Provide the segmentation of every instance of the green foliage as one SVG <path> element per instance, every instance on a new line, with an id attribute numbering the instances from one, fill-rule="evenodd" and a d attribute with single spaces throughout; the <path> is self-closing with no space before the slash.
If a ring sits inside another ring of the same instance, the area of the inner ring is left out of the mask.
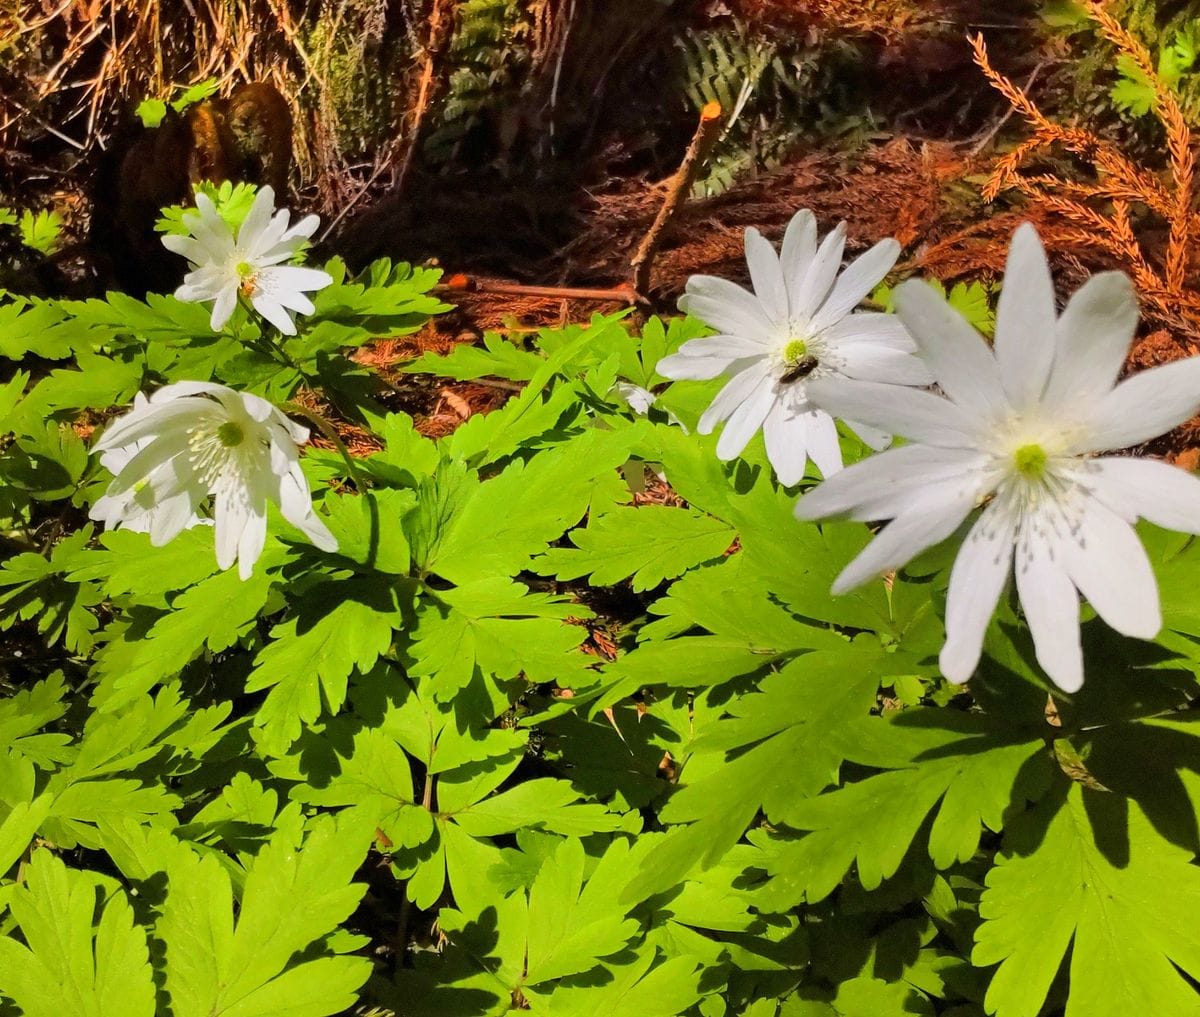
<path id="1" fill-rule="evenodd" d="M 219 82 L 215 79 L 211 78 L 189 86 L 174 86 L 180 93 L 177 97 L 169 102 L 169 108 L 178 113 L 212 96 L 219 89 Z M 157 98 L 148 98 L 141 101 L 134 111 L 146 128 L 157 128 L 167 114 L 168 102 Z"/>
<path id="2" fill-rule="evenodd" d="M 1191 850 L 1172 845 L 1156 833 L 1136 801 L 1073 783 L 1014 824 L 1003 856 L 987 878 L 988 887 L 980 900 L 981 925 L 972 959 L 980 965 L 1001 964 L 988 990 L 987 1006 L 1001 1017 L 1037 1014 L 1069 946 L 1072 990 L 1067 1013 L 1110 1015 L 1134 1013 L 1189 1013 L 1197 1011 L 1195 988 L 1180 973 L 1195 977 L 1200 969 L 1200 941 L 1196 937 L 1192 908 L 1200 893 L 1200 879 Z"/>
<path id="3" fill-rule="evenodd" d="M 680 79 L 689 103 L 697 113 L 707 102 L 720 102 L 724 119 L 722 136 L 707 160 L 705 171 L 692 188 L 696 197 L 720 194 L 745 175 L 777 168 L 801 142 L 815 135 L 844 135 L 869 127 L 869 116 L 853 94 L 853 75 L 846 66 L 855 54 L 849 43 L 833 41 L 816 46 L 781 33 L 764 32 L 736 18 L 703 31 L 690 32 L 676 38 Z"/>
<path id="4" fill-rule="evenodd" d="M 409 373 L 520 382 L 508 403 L 434 442 L 348 354 L 375 336 L 406 335 L 446 306 L 430 293 L 438 273 L 382 260 L 352 279 L 337 260 L 296 337 L 278 337 L 242 308 L 217 335 L 205 309 L 170 298 L 0 302 L 0 352 L 12 367 L 1 390 L 0 623 L 0 1009 L 29 1014 L 319 1015 L 362 1012 L 444 1015 L 848 1017 L 1193 1014 L 1200 953 L 1194 929 L 1200 748 L 1192 715 L 1200 686 L 1200 613 L 1193 602 L 1200 541 L 1142 528 L 1161 587 L 1166 632 L 1155 642 L 1127 640 L 1087 620 L 1088 683 L 1074 697 L 1056 697 L 1052 724 L 1023 619 L 1003 604 L 969 688 L 948 687 L 936 668 L 950 555 L 938 549 L 896 576 L 834 599 L 829 584 L 872 535 L 863 523 L 799 524 L 756 439 L 739 460 L 723 464 L 695 424 L 711 388 L 666 382 L 656 364 L 704 328 L 692 320 L 647 321 L 637 336 L 620 314 L 417 359 Z M 87 450 L 95 431 L 140 390 L 205 377 L 284 401 L 311 387 L 373 437 L 378 451 L 353 461 L 310 448 L 302 460 L 339 551 L 320 553 L 274 513 L 252 576 L 216 569 L 212 527 L 194 526 L 163 547 L 128 529 L 97 533 L 85 516 L 110 479 Z M 989 289 L 958 283 L 948 296 L 984 332 L 992 328 Z M 632 385 L 654 397 L 633 409 L 622 395 Z"/>
<path id="5" fill-rule="evenodd" d="M 62 217 L 56 210 L 43 210 L 36 213 L 27 209 L 21 215 L 19 226 L 22 243 L 27 247 L 44 255 L 52 255 L 60 245 L 63 222 Z"/>
<path id="6" fill-rule="evenodd" d="M 202 193 L 209 197 L 222 219 L 233 229 L 239 228 L 253 203 L 258 188 L 255 184 L 244 182 L 232 182 L 227 180 L 219 183 L 202 181 L 195 185 L 196 194 Z M 190 231 L 183 219 L 192 206 L 164 206 L 161 217 L 155 223 L 155 231 L 166 234 L 185 235 Z"/>
<path id="7" fill-rule="evenodd" d="M 997 287 L 977 280 L 957 282 L 949 289 L 939 280 L 933 278 L 924 280 L 931 286 L 976 329 L 989 338 L 994 335 L 995 319 L 994 301 Z M 871 295 L 871 300 L 886 312 L 894 312 L 891 287 L 885 284 L 879 286 Z"/>
<path id="8" fill-rule="evenodd" d="M 1197 59 L 1200 42 L 1200 20 L 1186 25 L 1175 32 L 1172 41 L 1160 49 L 1156 70 L 1161 81 L 1169 88 L 1179 90 L 1185 75 L 1193 71 Z M 1132 58 L 1125 54 L 1117 56 L 1118 79 L 1110 88 L 1110 97 L 1117 108 L 1134 116 L 1145 116 L 1152 110 L 1156 102 L 1153 84 Z"/>

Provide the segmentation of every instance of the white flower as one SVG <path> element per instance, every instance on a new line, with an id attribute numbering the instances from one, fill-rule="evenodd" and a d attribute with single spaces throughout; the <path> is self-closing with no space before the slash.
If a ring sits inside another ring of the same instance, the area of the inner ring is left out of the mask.
<path id="1" fill-rule="evenodd" d="M 818 245 L 816 219 L 808 209 L 794 215 L 786 231 L 780 254 L 753 227 L 745 231 L 746 256 L 755 293 L 715 276 L 692 276 L 679 308 L 719 330 L 718 335 L 690 341 L 657 364 L 658 373 L 673 379 L 707 380 L 724 374 L 732 377 L 699 420 L 699 432 L 707 434 L 722 420 L 726 421 L 716 452 L 726 461 L 739 454 L 761 426 L 768 457 L 781 483 L 791 485 L 802 479 L 808 457 L 829 477 L 843 466 L 834 420 L 809 399 L 808 384 L 820 378 L 841 377 L 900 384 L 928 384 L 928 370 L 912 353 L 915 346 L 894 314 L 851 312 L 891 269 L 901 249 L 895 239 L 881 241 L 839 273 L 847 230 L 842 222 Z M 847 421 L 872 448 L 885 447 L 891 436 Z"/>
<path id="2" fill-rule="evenodd" d="M 207 195 L 198 192 L 195 211 L 183 216 L 191 235 L 166 235 L 162 241 L 168 249 L 187 258 L 192 268 L 175 294 L 178 299 L 190 302 L 214 301 L 210 325 L 215 331 L 223 327 L 233 313 L 239 293 L 247 298 L 254 309 L 287 336 L 297 333 L 291 312 L 312 313 L 315 307 L 304 291 L 320 290 L 334 281 L 325 271 L 286 264 L 316 230 L 320 218 L 311 214 L 290 227 L 288 210 L 274 211 L 274 195 L 271 186 L 261 188 L 236 234 L 224 221 Z"/>
<path id="3" fill-rule="evenodd" d="M 248 578 L 265 542 L 267 500 L 277 503 L 283 516 L 323 550 L 335 551 L 338 544 L 313 510 L 309 489 L 300 467 L 297 445 L 306 441 L 309 433 L 265 400 L 212 383 L 184 382 L 166 386 L 111 425 L 95 447 L 119 470 L 104 497 L 92 508 L 92 515 L 110 526 L 148 523 L 152 544 L 163 545 L 190 524 L 199 503 L 211 494 L 218 565 L 223 569 L 238 561 L 241 578 Z"/>
<path id="4" fill-rule="evenodd" d="M 211 521 L 200 515 L 197 510 L 205 495 L 201 488 L 182 489 L 165 499 L 155 495 L 155 483 L 162 484 L 170 473 L 170 464 L 162 464 L 148 477 L 140 480 L 117 494 L 106 493 L 95 502 L 89 512 L 89 517 L 102 522 L 107 529 L 121 527 L 137 532 L 149 533 L 155 546 L 166 543 L 184 529 L 199 525 L 211 525 Z M 145 437 L 129 445 L 110 448 L 102 453 L 100 460 L 102 466 L 115 476 L 121 472 L 128 464 L 152 439 Z M 149 402 L 141 392 L 135 394 L 134 411 L 144 410 Z"/>
<path id="5" fill-rule="evenodd" d="M 634 383 L 618 379 L 614 384 L 611 390 L 639 416 L 646 416 L 657 401 L 657 396 L 649 390 Z M 687 427 L 681 422 L 673 411 L 667 409 L 666 414 L 669 424 L 680 427 L 685 434 L 689 433 Z"/>
<path id="6" fill-rule="evenodd" d="M 1053 287 L 1044 251 L 1033 227 L 1026 223 L 1014 235 L 999 303 L 994 351 L 929 285 L 913 280 L 896 289 L 897 309 L 945 395 L 862 382 L 822 381 L 813 396 L 831 409 L 909 438 L 912 443 L 854 465 L 801 500 L 796 514 L 805 520 L 837 515 L 862 520 L 892 520 L 834 582 L 837 594 L 904 563 L 954 532 L 977 506 L 983 506 L 952 567 L 946 610 L 946 642 L 939 657 L 942 671 L 953 682 L 967 681 L 978 664 L 985 630 L 1015 561 L 1016 587 L 1042 668 L 1060 689 L 1075 692 L 1083 682 L 1077 589 L 1110 626 L 1129 637 L 1154 638 L 1162 624 L 1152 566 L 1131 525 L 1140 516 L 1157 525 L 1192 533 L 1200 532 L 1200 480 L 1164 462 L 1128 457 L 1094 457 L 1094 453 L 1137 445 L 1188 419 L 1200 406 L 1200 358 L 1187 359 L 1140 373 L 1116 385 L 1136 326 L 1137 308 L 1131 282 L 1120 272 L 1101 273 L 1087 282 L 1056 318 Z"/>

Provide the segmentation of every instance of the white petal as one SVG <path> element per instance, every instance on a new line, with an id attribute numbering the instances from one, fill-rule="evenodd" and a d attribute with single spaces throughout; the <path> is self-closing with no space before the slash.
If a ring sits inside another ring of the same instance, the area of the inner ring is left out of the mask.
<path id="1" fill-rule="evenodd" d="M 1056 311 L 1054 290 L 1045 251 L 1032 224 L 1024 223 L 1015 231 L 1008 255 L 1004 281 L 998 303 L 994 349 L 1004 388 L 1012 405 L 1019 410 L 1029 407 L 1040 399 L 1047 384 L 1055 354 Z"/>
<path id="2" fill-rule="evenodd" d="M 855 343 L 842 350 L 838 372 L 851 379 L 897 385 L 923 386 L 931 383 L 933 379 L 926 363 L 913 354 L 888 345 L 879 344 Z"/>
<path id="3" fill-rule="evenodd" d="M 768 366 L 762 363 L 755 363 L 733 377 L 720 391 L 702 415 L 697 428 L 701 434 L 710 434 L 717 423 L 729 417 L 742 402 L 750 397 L 761 386 L 768 386 L 772 383 Z"/>
<path id="4" fill-rule="evenodd" d="M 1128 447 L 1162 434 L 1193 416 L 1200 407 L 1200 357 L 1191 357 L 1143 371 L 1121 383 L 1094 404 L 1093 423 L 1087 435 L 1088 451 L 1098 451 Z"/>
<path id="5" fill-rule="evenodd" d="M 808 455 L 821 471 L 823 478 L 829 478 L 843 469 L 843 461 L 835 423 L 832 417 L 817 408 L 809 412 L 808 435 Z"/>
<path id="6" fill-rule="evenodd" d="M 1123 366 L 1135 332 L 1138 315 L 1136 299 L 1131 281 L 1121 272 L 1105 272 L 1092 277 L 1071 298 L 1056 325 L 1055 338 L 1056 354 L 1042 404 L 1051 409 L 1092 404 L 1111 391 Z"/>
<path id="7" fill-rule="evenodd" d="M 764 421 L 763 432 L 767 455 L 778 480 L 784 486 L 793 486 L 803 478 L 808 458 L 808 429 L 811 414 L 804 412 L 796 412 L 790 407 L 786 398 L 778 400 Z"/>
<path id="8" fill-rule="evenodd" d="M 281 513 L 287 521 L 302 531 L 314 545 L 323 550 L 331 552 L 338 550 L 338 543 L 318 515 L 314 512 L 307 483 L 298 465 L 293 471 L 280 479 L 278 491 Z"/>
<path id="9" fill-rule="evenodd" d="M 204 260 L 205 249 L 194 237 L 169 234 L 162 237 L 162 243 L 168 250 L 185 258 L 194 265 Z"/>
<path id="10" fill-rule="evenodd" d="M 1131 526 L 1097 500 L 1089 499 L 1076 539 L 1064 540 L 1061 545 L 1067 574 L 1103 619 L 1121 634 L 1151 640 L 1160 631 L 1162 620 L 1155 578 L 1145 551 Z"/>
<path id="11" fill-rule="evenodd" d="M 907 352 L 915 352 L 917 348 L 915 342 L 897 315 L 883 312 L 859 311 L 844 317 L 823 330 L 821 337 L 841 350 L 859 343 L 871 345 L 890 345 Z"/>
<path id="12" fill-rule="evenodd" d="M 617 380 L 609 393 L 615 392 L 618 397 L 638 415 L 646 415 L 657 400 L 654 394 L 647 389 L 630 382 Z"/>
<path id="13" fill-rule="evenodd" d="M 1069 693 L 1077 691 L 1083 684 L 1083 667 L 1078 618 L 1079 603 L 1075 588 L 1058 558 L 1044 537 L 1037 535 L 1038 526 L 1027 520 L 1025 524 L 1032 532 L 1028 540 L 1029 548 L 1022 547 L 1019 541 L 1015 568 L 1018 594 L 1033 639 L 1037 661 L 1056 686 Z"/>
<path id="14" fill-rule="evenodd" d="M 984 510 L 972 527 L 957 555 L 950 576 L 945 615 L 946 640 L 939 657 L 940 670 L 952 682 L 960 684 L 970 679 L 978 664 L 986 630 L 1010 571 L 1013 551 L 1014 528 L 996 501 Z"/>
<path id="15" fill-rule="evenodd" d="M 974 507 L 975 499 L 970 491 L 951 498 L 946 491 L 933 491 L 931 496 L 917 501 L 915 505 L 886 525 L 868 546 L 838 576 L 831 589 L 834 594 L 843 593 L 889 570 L 898 568 L 923 551 L 944 539 L 954 532 Z"/>
<path id="16" fill-rule="evenodd" d="M 244 237 L 240 238 L 240 245 L 249 260 L 259 267 L 268 264 L 274 264 L 291 257 L 297 244 L 282 242 L 288 231 L 289 213 L 284 208 L 274 212 L 270 219 L 260 232 L 254 238 Z"/>
<path id="17" fill-rule="evenodd" d="M 838 278 L 831 291 L 812 321 L 812 328 L 822 330 L 843 319 L 877 286 L 893 267 L 901 249 L 899 243 L 893 239 L 889 238 L 879 242 L 848 265 Z"/>
<path id="18" fill-rule="evenodd" d="M 243 532 L 252 521 L 252 510 L 247 498 L 247 493 L 242 486 L 238 485 L 231 488 L 227 487 L 217 492 L 214 501 L 216 553 L 219 568 L 223 570 L 229 568 L 237 558 Z"/>
<path id="19" fill-rule="evenodd" d="M 228 321 L 232 315 L 237 303 L 237 295 L 238 291 L 236 285 L 229 285 L 222 289 L 217 296 L 213 306 L 210 321 L 210 327 L 215 331 L 219 331 Z"/>
<path id="20" fill-rule="evenodd" d="M 790 221 L 784 235 L 780 256 L 781 268 L 790 293 L 797 293 L 810 267 L 817 248 L 817 226 L 815 217 L 809 209 L 802 209 L 795 214 Z"/>
<path id="21" fill-rule="evenodd" d="M 656 365 L 656 371 L 664 377 L 676 380 L 707 380 L 718 376 L 723 373 L 736 373 L 766 355 L 766 348 L 760 341 L 736 336 L 717 335 L 685 342 L 676 353 L 663 358 Z"/>
<path id="22" fill-rule="evenodd" d="M 262 269 L 258 275 L 262 285 L 283 290 L 297 291 L 315 291 L 332 284 L 332 278 L 326 271 L 291 265 L 281 265 Z"/>
<path id="23" fill-rule="evenodd" d="M 745 254 L 755 294 L 766 312 L 775 322 L 785 323 L 789 313 L 788 296 L 778 256 L 773 246 L 753 227 L 748 227 L 745 232 Z"/>
<path id="24" fill-rule="evenodd" d="M 907 445 L 876 455 L 853 465 L 820 485 L 801 498 L 796 508 L 797 518 L 812 520 L 834 516 L 865 521 L 886 519 L 909 511 L 924 500 L 925 491 L 950 485 L 952 499 L 958 498 L 953 489 L 960 487 L 973 503 L 986 492 L 988 480 L 982 469 L 987 456 L 972 451 L 947 449 L 918 445 Z"/>
<path id="25" fill-rule="evenodd" d="M 320 217 L 315 214 L 309 214 L 292 225 L 284 234 L 280 242 L 295 244 L 299 246 L 297 242 L 309 239 L 320 225 Z"/>
<path id="26" fill-rule="evenodd" d="M 798 317 L 810 317 L 815 314 L 827 297 L 840 269 L 846 235 L 846 226 L 843 221 L 833 230 L 822 241 L 802 282 L 793 294 L 792 315 Z"/>
<path id="27" fill-rule="evenodd" d="M 874 428 L 856 421 L 844 420 L 843 422 L 869 447 L 874 451 L 881 451 L 889 446 L 893 439 L 893 435 L 888 432 Z"/>
<path id="28" fill-rule="evenodd" d="M 920 280 L 909 280 L 896 287 L 894 297 L 898 314 L 917 344 L 919 355 L 926 361 L 938 383 L 949 398 L 972 414 L 995 418 L 1005 418 L 1010 407 L 1001 385 L 999 369 L 992 352 L 977 331 L 931 286 Z"/>
<path id="29" fill-rule="evenodd" d="M 776 329 L 758 299 L 752 294 L 728 280 L 712 276 L 694 276 L 688 279 L 685 293 L 679 300 L 680 310 L 699 319 L 722 333 L 750 337 L 770 337 Z"/>
<path id="30" fill-rule="evenodd" d="M 165 385 L 154 392 L 149 401 L 151 405 L 157 405 L 183 398 L 199 395 L 208 395 L 219 396 L 233 391 L 226 386 L 211 382 L 189 381 L 183 381 Z M 187 404 L 197 408 L 207 407 L 211 409 L 212 405 L 209 401 L 204 400 Z"/>
<path id="31" fill-rule="evenodd" d="M 108 493 L 115 495 L 129 489 L 149 476 L 151 472 L 171 459 L 186 452 L 189 446 L 187 433 L 182 431 L 164 433 L 136 453 L 116 477 Z"/>
<path id="32" fill-rule="evenodd" d="M 833 378 L 809 381 L 807 389 L 810 400 L 836 417 L 855 420 L 924 444 L 955 448 L 972 447 L 978 440 L 981 423 L 949 400 L 925 391 L 893 385 Z"/>
<path id="33" fill-rule="evenodd" d="M 267 524 L 265 513 L 257 513 L 252 510 L 238 540 L 237 558 L 239 566 L 239 577 L 244 581 L 251 577 L 254 565 L 261 555 L 265 543 Z"/>
<path id="34" fill-rule="evenodd" d="M 1094 495 L 1129 523 L 1141 516 L 1157 526 L 1191 533 L 1200 533 L 1200 479 L 1180 468 L 1155 460 L 1126 457 L 1105 457 L 1089 461 L 1088 479 L 1092 485 Z"/>
<path id="35" fill-rule="evenodd" d="M 253 249 L 254 243 L 269 223 L 274 212 L 274 192 L 270 186 L 263 186 L 258 192 L 238 231 L 237 239 L 239 247 L 248 252 Z"/>
<path id="36" fill-rule="evenodd" d="M 251 296 L 250 301 L 255 310 L 280 331 L 284 335 L 295 335 L 297 331 L 295 324 L 291 316 L 279 302 L 260 291 Z"/>
<path id="37" fill-rule="evenodd" d="M 775 386 L 772 379 L 764 374 L 760 382 L 747 397 L 728 417 L 716 448 L 717 456 L 723 460 L 729 460 L 740 454 L 762 425 L 765 418 L 776 402 Z"/>
<path id="38" fill-rule="evenodd" d="M 174 496 L 161 499 L 156 504 L 150 518 L 150 533 L 151 543 L 155 546 L 161 546 L 173 540 L 180 532 L 198 522 L 193 498 L 187 491 Z"/>
<path id="39" fill-rule="evenodd" d="M 189 411 L 187 406 L 177 409 L 171 414 L 164 415 L 154 412 L 150 404 L 142 402 L 109 424 L 95 445 L 95 450 L 104 453 L 114 450 L 125 448 L 142 440 L 155 436 L 158 432 L 157 422 L 161 419 L 165 422 L 173 416 L 181 415 L 186 418 Z M 122 462 L 128 462 L 128 455 Z"/>

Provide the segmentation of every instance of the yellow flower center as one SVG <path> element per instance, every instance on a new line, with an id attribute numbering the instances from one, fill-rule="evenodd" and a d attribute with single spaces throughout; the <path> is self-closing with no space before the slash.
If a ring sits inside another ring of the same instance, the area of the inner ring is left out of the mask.
<path id="1" fill-rule="evenodd" d="M 228 421 L 217 427 L 216 436 L 221 445 L 227 448 L 232 448 L 241 444 L 245 437 L 243 429 L 239 424 L 233 421 Z"/>
<path id="2" fill-rule="evenodd" d="M 1021 446 L 1013 453 L 1013 463 L 1017 471 L 1030 480 L 1039 480 L 1044 475 L 1048 460 L 1047 453 L 1041 445 L 1034 443 Z"/>
<path id="3" fill-rule="evenodd" d="M 239 290 L 242 295 L 248 298 L 253 296 L 258 290 L 257 276 L 255 266 L 244 261 L 236 264 L 236 271 L 241 280 Z"/>
<path id="4" fill-rule="evenodd" d="M 794 338 L 788 342 L 783 351 L 784 362 L 791 366 L 795 366 L 802 362 L 808 355 L 808 343 L 802 339 Z"/>

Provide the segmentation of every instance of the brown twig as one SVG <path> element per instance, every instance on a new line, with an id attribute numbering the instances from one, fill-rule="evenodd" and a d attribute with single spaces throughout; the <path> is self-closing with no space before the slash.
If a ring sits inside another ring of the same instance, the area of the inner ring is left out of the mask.
<path id="1" fill-rule="evenodd" d="M 580 288 L 527 285 L 483 280 L 456 273 L 445 282 L 432 288 L 434 293 L 476 292 L 531 297 L 625 302 L 634 304 L 638 294 L 628 285 L 609 288 Z"/>
<path id="2" fill-rule="evenodd" d="M 454 0 L 432 0 L 427 38 L 422 48 L 423 56 L 416 97 L 409 118 L 408 128 L 399 141 L 400 147 L 399 164 L 392 177 L 391 190 L 394 194 L 401 191 L 418 142 L 423 122 L 434 99 L 435 87 L 440 79 L 446 49 L 451 39 L 454 22 L 454 12 L 457 6 Z"/>
<path id="3" fill-rule="evenodd" d="M 678 169 L 668 182 L 663 201 L 651 226 L 642 240 L 630 263 L 632 271 L 632 288 L 635 293 L 644 296 L 648 288 L 653 261 L 665 230 L 683 199 L 690 190 L 700 167 L 704 162 L 718 135 L 722 113 L 721 104 L 713 100 L 702 108 L 697 129 Z"/>
<path id="4" fill-rule="evenodd" d="M 1200 231 L 1200 216 L 1191 210 L 1195 184 L 1193 139 L 1177 97 L 1159 76 L 1147 49 L 1132 33 L 1113 18 L 1099 0 L 1086 0 L 1085 7 L 1107 40 L 1134 62 L 1152 86 L 1155 94 L 1153 109 L 1168 136 L 1169 183 L 1137 164 L 1112 143 L 1083 128 L 1056 124 L 1047 118 L 1023 90 L 993 68 L 981 35 L 971 39 L 977 64 L 991 83 L 1032 128 L 1032 135 L 996 162 L 983 189 L 984 200 L 992 201 L 1006 188 L 1020 192 L 1050 217 L 1042 233 L 1046 243 L 1095 249 L 1123 264 L 1159 320 L 1194 335 L 1200 328 L 1200 294 L 1190 273 L 1190 245 Z M 1051 172 L 1028 173 L 1024 167 L 1034 156 L 1057 146 L 1092 163 L 1096 170 L 1095 181 L 1070 180 Z M 1131 217 L 1131 206 L 1142 206 L 1168 226 L 1165 256 L 1149 255 Z"/>

